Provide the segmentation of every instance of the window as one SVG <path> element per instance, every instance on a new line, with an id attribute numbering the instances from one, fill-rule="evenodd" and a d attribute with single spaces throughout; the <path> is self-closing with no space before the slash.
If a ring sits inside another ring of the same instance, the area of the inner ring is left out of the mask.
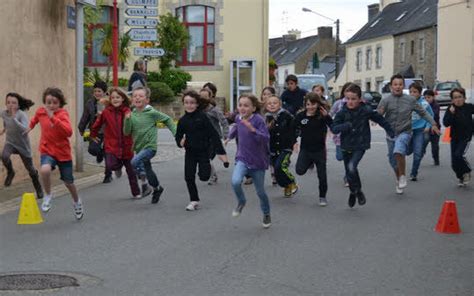
<path id="1" fill-rule="evenodd" d="M 362 52 L 359 48 L 359 50 L 357 50 L 356 57 L 356 69 L 359 73 L 361 71 L 362 65 Z"/>
<path id="2" fill-rule="evenodd" d="M 377 46 L 376 51 L 376 55 L 375 59 L 376 63 L 376 68 L 381 68 L 382 66 L 382 48 L 381 46 Z"/>
<path id="3" fill-rule="evenodd" d="M 425 59 L 425 40 L 424 38 L 420 38 L 419 41 L 419 61 L 424 61 Z"/>
<path id="4" fill-rule="evenodd" d="M 184 66 L 189 65 L 214 65 L 215 31 L 215 21 L 214 8 L 206 6 L 196 5 L 177 7 L 176 12 L 177 17 L 181 20 L 188 30 L 190 37 L 189 44 L 183 51 L 181 56 L 178 60 L 179 64 Z"/>
<path id="5" fill-rule="evenodd" d="M 414 55 L 414 54 L 415 48 L 414 50 L 415 46 L 415 42 L 413 39 L 411 42 L 411 47 L 410 54 L 413 55 Z"/>
<path id="6" fill-rule="evenodd" d="M 94 24 L 90 24 L 87 29 L 87 40 L 85 40 L 87 46 L 87 50 L 84 59 L 86 66 L 93 67 L 100 67 L 107 66 L 111 58 L 101 54 L 101 48 L 103 44 L 104 40 L 104 34 L 103 29 L 108 25 L 112 26 L 112 19 L 113 7 L 103 6 L 102 9 L 102 13 L 101 17 L 98 22 Z"/>
<path id="7" fill-rule="evenodd" d="M 367 91 L 371 91 L 371 82 L 370 81 L 366 81 L 366 89 L 365 90 Z"/>
<path id="8" fill-rule="evenodd" d="M 400 45 L 400 61 L 403 65 L 405 63 L 406 59 L 406 55 L 405 50 L 406 52 L 406 47 L 405 42 L 401 42 Z"/>
<path id="9" fill-rule="evenodd" d="M 367 48 L 366 51 L 366 70 L 370 70 L 372 66 L 372 50 L 371 48 Z"/>

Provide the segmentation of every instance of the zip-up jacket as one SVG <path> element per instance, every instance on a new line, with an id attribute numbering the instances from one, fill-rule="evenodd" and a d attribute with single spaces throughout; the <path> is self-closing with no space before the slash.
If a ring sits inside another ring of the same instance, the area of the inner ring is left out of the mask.
<path id="1" fill-rule="evenodd" d="M 86 102 L 82 116 L 78 125 L 78 128 L 81 134 L 82 135 L 87 128 L 91 128 L 96 118 L 97 110 L 97 101 L 95 98 L 91 98 Z"/>
<path id="2" fill-rule="evenodd" d="M 419 129 L 431 128 L 432 126 L 428 121 L 422 118 L 421 117 L 417 112 L 412 112 L 412 130 Z M 420 97 L 417 101 L 418 105 L 419 103 L 427 113 L 434 118 L 434 114 L 429 103 L 423 98 L 425 97 Z"/>
<path id="3" fill-rule="evenodd" d="M 218 133 L 220 137 L 226 139 L 227 135 L 229 131 L 229 124 L 227 120 L 220 109 L 216 106 L 214 106 L 210 104 L 206 110 L 205 109 L 206 114 L 210 117 L 211 123 Z"/>
<path id="4" fill-rule="evenodd" d="M 470 141 L 472 138 L 472 134 L 474 130 L 474 123 L 472 117 L 474 113 L 474 105 L 469 103 L 465 103 L 460 107 L 454 106 L 455 110 L 454 114 L 449 111 L 450 105 L 445 113 L 443 120 L 443 124 L 447 127 L 451 127 L 450 135 L 453 140 L 465 140 Z"/>
<path id="5" fill-rule="evenodd" d="M 326 143 L 327 127 L 330 127 L 333 121 L 330 115 L 324 117 L 319 114 L 319 110 L 317 111 L 318 113 L 312 116 L 308 116 L 305 110 L 296 115 L 295 120 L 296 134 L 301 137 L 301 149 L 306 151 L 315 152 L 323 150 L 326 148 Z"/>
<path id="6" fill-rule="evenodd" d="M 268 127 L 270 135 L 270 152 L 273 154 L 278 154 L 284 151 L 292 151 L 293 146 L 296 142 L 296 132 L 294 122 L 294 118 L 288 111 L 281 108 L 278 112 L 274 113 L 265 113 L 266 123 Z"/>
<path id="7" fill-rule="evenodd" d="M 307 93 L 307 90 L 297 87 L 294 91 L 286 90 L 282 93 L 281 98 L 283 104 L 283 108 L 290 112 L 290 113 L 294 115 L 303 107 L 304 103 L 304 98 Z"/>

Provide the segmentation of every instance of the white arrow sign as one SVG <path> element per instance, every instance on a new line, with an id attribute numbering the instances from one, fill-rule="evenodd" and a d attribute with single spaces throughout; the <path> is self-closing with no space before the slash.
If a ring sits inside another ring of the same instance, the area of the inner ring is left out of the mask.
<path id="1" fill-rule="evenodd" d="M 127 0 L 125 1 L 127 5 L 136 6 L 144 6 L 157 7 L 158 5 L 158 0 Z"/>
<path id="2" fill-rule="evenodd" d="M 126 14 L 129 16 L 158 16 L 158 10 L 156 9 L 135 8 L 134 8 L 130 8 L 126 9 Z"/>
<path id="3" fill-rule="evenodd" d="M 137 56 L 157 56 L 155 57 L 163 56 L 165 53 L 164 49 L 160 48 L 142 48 L 138 47 L 140 48 L 134 48 L 134 55 Z"/>
<path id="4" fill-rule="evenodd" d="M 158 21 L 157 19 L 153 19 L 135 18 L 127 18 L 126 20 L 126 24 L 130 26 L 156 27 L 158 25 Z"/>
<path id="5" fill-rule="evenodd" d="M 144 29 L 132 28 L 128 33 L 132 40 L 135 41 L 157 41 L 157 33 L 156 29 Z"/>

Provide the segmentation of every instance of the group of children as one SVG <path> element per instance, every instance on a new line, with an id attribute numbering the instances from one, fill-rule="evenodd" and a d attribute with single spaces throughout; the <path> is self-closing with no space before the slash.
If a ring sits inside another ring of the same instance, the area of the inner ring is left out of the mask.
<path id="1" fill-rule="evenodd" d="M 304 175 L 309 169 L 316 168 L 319 185 L 319 206 L 327 206 L 326 137 L 329 128 L 335 136 L 336 158 L 344 162 L 345 180 L 349 189 L 348 205 L 352 208 L 355 204 L 364 205 L 366 201 L 357 167 L 371 143 L 370 120 L 377 123 L 386 130 L 389 161 L 396 175 L 396 192 L 401 194 L 407 183 L 405 172 L 405 156 L 414 153 L 411 180 L 416 182 L 421 159 L 425 152 L 427 144 L 431 142 L 435 165 L 439 165 L 439 108 L 434 99 L 434 93 L 427 91 L 421 97 L 421 86 L 414 84 L 409 86 L 411 96 L 403 94 L 404 78 L 395 74 L 390 81 L 392 96 L 382 99 L 376 111 L 364 103 L 360 86 L 350 83 L 344 85 L 341 98 L 331 109 L 320 93 L 325 91 L 321 86 L 314 87 L 312 92 L 307 93 L 297 88 L 297 80 L 292 80 L 294 95 L 287 96 L 286 104 L 276 96 L 273 87 L 265 87 L 260 98 L 250 94 L 243 94 L 238 99 L 238 107 L 232 118 L 230 130 L 227 120 L 215 103 L 216 86 L 209 82 L 199 92 L 187 91 L 181 96 L 185 112 L 176 125 L 169 116 L 158 111 L 150 105 L 150 90 L 140 86 L 132 90 L 131 100 L 122 89 L 114 87 L 107 90 L 103 81 L 94 84 L 94 97 L 89 100 L 78 127 L 82 135 L 89 126 L 90 132 L 89 152 L 97 157 L 98 162 L 105 158 L 105 183 L 111 182 L 113 170 L 119 178 L 124 166 L 127 173 L 132 197 L 136 199 L 151 195 L 151 203 L 158 203 L 163 190 L 150 162 L 157 152 L 157 124 L 164 123 L 175 137 L 177 146 L 185 149 L 184 174 L 190 201 L 185 210 L 192 211 L 199 209 L 200 200 L 195 180 L 196 172 L 200 180 L 215 184 L 218 178 L 212 161 L 217 155 L 225 167 L 230 167 L 224 146 L 231 140 L 236 139 L 237 149 L 231 183 L 237 200 L 237 205 L 231 215 L 238 217 L 247 203 L 242 185 L 247 177 L 245 184 L 253 183 L 259 198 L 265 229 L 271 225 L 270 204 L 264 185 L 265 172 L 270 166 L 273 183 L 282 187 L 284 196 L 291 197 L 299 190 L 296 180 L 290 169 L 291 153 L 298 153 L 295 169 L 297 175 Z M 15 174 L 10 158 L 10 154 L 19 154 L 30 175 L 43 211 L 48 212 L 52 206 L 51 183 L 51 171 L 58 167 L 61 179 L 72 196 L 75 217 L 79 220 L 84 216 L 84 208 L 74 183 L 71 149 L 69 139 L 73 132 L 67 111 L 63 108 L 67 101 L 59 88 L 47 88 L 43 94 L 44 106 L 39 108 L 29 123 L 25 113 L 34 103 L 15 93 L 6 95 L 6 110 L 1 113 L 5 126 L 0 134 L 7 133 L 2 159 L 7 171 L 5 186 L 9 186 Z M 465 102 L 464 89 L 454 89 L 451 93 L 452 102 L 443 119 L 444 126 L 451 127 L 451 144 L 452 166 L 461 185 L 466 185 L 470 178 L 470 167 L 464 156 L 472 136 L 474 106 Z M 28 134 L 38 124 L 42 127 L 39 148 L 41 159 L 40 175 L 34 168 Z M 290 111 L 284 108 L 285 104 L 292 107 Z M 302 102 L 290 101 L 302 98 Z"/>

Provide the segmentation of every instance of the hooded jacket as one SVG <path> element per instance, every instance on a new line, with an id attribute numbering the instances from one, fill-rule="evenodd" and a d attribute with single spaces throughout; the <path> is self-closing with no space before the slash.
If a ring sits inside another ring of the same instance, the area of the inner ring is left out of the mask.
<path id="1" fill-rule="evenodd" d="M 470 141 L 472 138 L 472 134 L 474 130 L 474 123 L 472 117 L 474 113 L 474 105 L 469 103 L 465 103 L 460 107 L 454 106 L 455 110 L 454 114 L 449 111 L 449 108 L 454 105 L 449 106 L 445 113 L 443 120 L 443 124 L 447 127 L 451 127 L 451 138 L 458 141 L 461 140 L 465 140 Z"/>

